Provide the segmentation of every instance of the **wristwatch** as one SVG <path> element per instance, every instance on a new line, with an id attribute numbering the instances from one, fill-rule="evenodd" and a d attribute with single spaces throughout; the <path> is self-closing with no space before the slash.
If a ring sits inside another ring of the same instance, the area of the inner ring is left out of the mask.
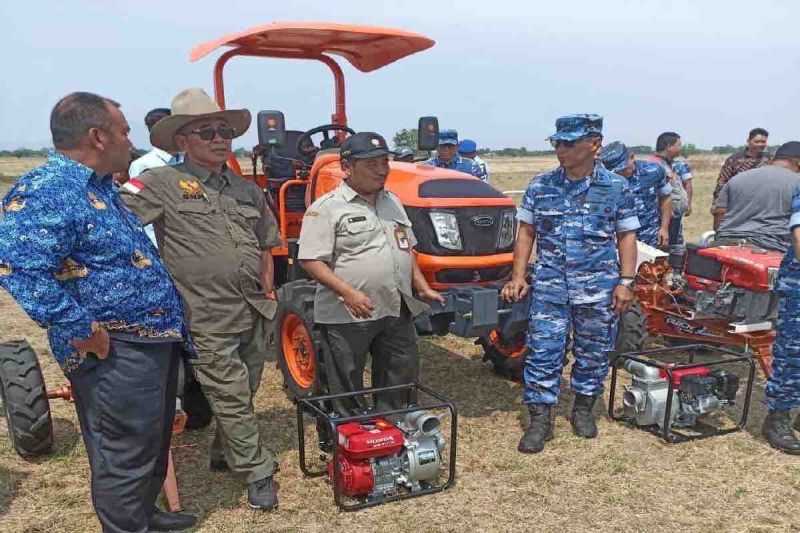
<path id="1" fill-rule="evenodd" d="M 633 290 L 635 282 L 634 278 L 630 277 L 621 277 L 618 284 L 619 285 L 627 288 Z"/>

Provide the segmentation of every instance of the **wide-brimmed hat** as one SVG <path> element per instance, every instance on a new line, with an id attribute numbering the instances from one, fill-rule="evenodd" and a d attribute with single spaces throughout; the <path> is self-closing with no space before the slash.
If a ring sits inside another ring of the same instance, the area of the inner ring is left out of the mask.
<path id="1" fill-rule="evenodd" d="M 152 145 L 168 152 L 174 152 L 178 151 L 174 138 L 177 132 L 187 124 L 200 119 L 225 119 L 235 131 L 235 138 L 243 135 L 247 130 L 251 122 L 251 114 L 247 109 L 227 110 L 221 110 L 218 104 L 203 90 L 199 88 L 189 88 L 177 94 L 171 102 L 171 115 L 160 120 L 154 125 L 150 133 L 150 140 Z"/>

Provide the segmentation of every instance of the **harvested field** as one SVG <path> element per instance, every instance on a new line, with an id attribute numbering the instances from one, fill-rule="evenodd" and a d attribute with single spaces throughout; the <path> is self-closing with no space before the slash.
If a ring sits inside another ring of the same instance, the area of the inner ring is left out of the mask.
<path id="1" fill-rule="evenodd" d="M 337 513 L 329 486 L 322 479 L 304 479 L 298 467 L 294 408 L 282 392 L 279 371 L 269 364 L 256 400 L 256 409 L 266 441 L 279 457 L 280 509 L 271 515 L 247 510 L 243 485 L 229 475 L 209 472 L 206 464 L 210 430 L 186 433 L 176 439 L 174 451 L 182 499 L 187 510 L 200 516 L 199 532 L 308 531 L 640 531 L 755 532 L 800 530 L 800 461 L 772 450 L 758 434 L 763 417 L 763 379 L 758 377 L 747 431 L 685 444 L 667 445 L 652 435 L 600 418 L 600 438 L 588 441 L 572 436 L 566 416 L 573 397 L 566 386 L 558 412 L 555 438 L 538 456 L 522 456 L 515 447 L 528 416 L 521 402 L 521 385 L 497 377 L 481 360 L 480 348 L 468 340 L 449 337 L 420 340 L 423 382 L 456 402 L 460 420 L 457 486 L 444 493 L 352 513 Z M 52 401 L 56 446 L 52 455 L 27 462 L 16 455 L 5 438 L 0 437 L 0 532 L 98 531 L 88 493 L 89 470 L 73 407 L 62 400 Z M 50 388 L 61 385 L 64 379 L 51 357 L 44 333 L 25 316 L 6 293 L 0 294 L 0 316 L 4 318 L 0 339 L 27 337 L 38 353 Z M 690 158 L 695 172 L 695 210 L 687 222 L 687 235 L 691 240 L 710 227 L 709 203 L 721 157 Z M 518 159 L 489 159 L 495 185 L 502 190 L 523 189 L 532 175 L 555 164 L 549 157 Z M 13 164 L 0 159 L 0 175 Z M 0 436 L 5 434 L 5 421 L 0 422 Z M 14 165 L 16 175 L 25 170 Z"/>

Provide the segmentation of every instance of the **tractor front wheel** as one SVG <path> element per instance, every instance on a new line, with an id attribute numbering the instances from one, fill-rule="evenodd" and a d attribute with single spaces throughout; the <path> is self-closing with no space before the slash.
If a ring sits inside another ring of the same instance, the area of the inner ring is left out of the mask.
<path id="1" fill-rule="evenodd" d="M 619 354 L 631 352 L 638 352 L 642 351 L 647 339 L 647 331 L 645 314 L 639 302 L 634 301 L 625 313 L 619 319 L 617 336 L 615 348 L 615 353 Z"/>
<path id="2" fill-rule="evenodd" d="M 42 372 L 36 354 L 25 339 L 0 343 L 0 399 L 7 423 L 9 435 L 12 445 L 19 455 L 28 457 L 44 455 L 51 451 L 53 443 L 53 428 L 49 403 Z"/>
<path id="3" fill-rule="evenodd" d="M 309 396 L 313 394 L 317 378 L 317 348 L 312 337 L 313 319 L 313 292 L 309 301 L 308 295 L 290 293 L 279 293 L 280 308 L 277 319 L 277 333 L 278 365 L 283 375 L 286 392 L 291 400 Z"/>

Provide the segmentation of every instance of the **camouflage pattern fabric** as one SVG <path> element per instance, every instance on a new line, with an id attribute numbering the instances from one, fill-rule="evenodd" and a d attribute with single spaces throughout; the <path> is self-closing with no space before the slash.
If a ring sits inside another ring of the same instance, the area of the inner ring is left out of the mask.
<path id="1" fill-rule="evenodd" d="M 635 198 L 637 216 L 641 225 L 637 233 L 637 239 L 653 247 L 658 247 L 658 234 L 661 224 L 661 217 L 660 198 L 671 194 L 672 188 L 667 179 L 666 173 L 660 165 L 651 162 L 636 160 L 634 173 L 628 181 Z"/>
<path id="2" fill-rule="evenodd" d="M 603 393 L 603 384 L 608 372 L 608 355 L 614 348 L 617 325 L 617 318 L 610 306 L 610 294 L 606 300 L 590 305 L 575 305 L 555 304 L 537 297 L 535 292 L 532 300 L 527 342 L 531 348 L 524 363 L 524 404 L 557 404 L 567 336 L 572 335 L 574 361 L 571 372 L 571 387 L 574 392 L 591 396 Z"/>
<path id="3" fill-rule="evenodd" d="M 673 160 L 671 165 L 672 169 L 675 173 L 681 180 L 683 182 L 693 179 L 693 175 L 689 164 L 687 160 L 681 157 L 678 157 Z"/>
<path id="4" fill-rule="evenodd" d="M 780 268 L 775 290 L 781 295 L 776 330 L 777 335 L 773 347 L 772 374 L 768 380 L 765 393 L 768 409 L 773 410 L 789 410 L 800 406 L 800 261 L 796 258 L 794 245 L 787 250 Z M 800 225 L 800 189 L 796 189 L 792 198 L 792 213 L 789 224 L 791 231 Z"/>
<path id="5" fill-rule="evenodd" d="M 558 393 L 559 377 L 568 332 L 572 331 L 575 341 L 575 362 L 572 385 L 577 392 L 593 395 L 599 393 L 608 369 L 607 355 L 613 344 L 616 320 L 610 308 L 612 293 L 619 279 L 616 233 L 637 230 L 640 225 L 636 215 L 634 197 L 625 179 L 608 171 L 598 162 L 590 176 L 578 181 L 568 180 L 562 167 L 533 178 L 516 216 L 520 222 L 533 225 L 536 233 L 537 261 L 535 265 L 527 343 L 531 351 L 525 362 L 525 386 L 524 399 L 526 403 L 555 403 Z"/>
<path id="6" fill-rule="evenodd" d="M 519 221 L 533 225 L 537 236 L 537 258 L 534 288 L 538 296 L 554 303 L 586 304 L 605 301 L 618 282 L 619 265 L 617 255 L 616 232 L 634 231 L 641 227 L 636 214 L 635 201 L 626 179 L 610 172 L 598 163 L 594 168 L 592 175 L 579 181 L 568 180 L 562 167 L 535 177 L 528 187 L 516 215 Z"/>
<path id="7" fill-rule="evenodd" d="M 67 375 L 84 361 L 69 342 L 76 338 L 88 338 L 92 333 L 92 322 L 97 322 L 111 332 L 152 339 L 179 340 L 184 336 L 183 310 L 177 290 L 137 217 L 123 205 L 110 176 L 97 176 L 93 170 L 57 152 L 52 152 L 46 163 L 21 177 L 3 200 L 3 218 L 0 222 L 0 286 L 7 290 L 32 319 L 47 329 L 52 352 Z"/>
<path id="8" fill-rule="evenodd" d="M 483 172 L 480 166 L 471 159 L 466 158 L 457 154 L 448 161 L 441 160 L 436 156 L 424 162 L 427 164 L 442 168 L 450 169 L 463 172 L 482 179 Z"/>

